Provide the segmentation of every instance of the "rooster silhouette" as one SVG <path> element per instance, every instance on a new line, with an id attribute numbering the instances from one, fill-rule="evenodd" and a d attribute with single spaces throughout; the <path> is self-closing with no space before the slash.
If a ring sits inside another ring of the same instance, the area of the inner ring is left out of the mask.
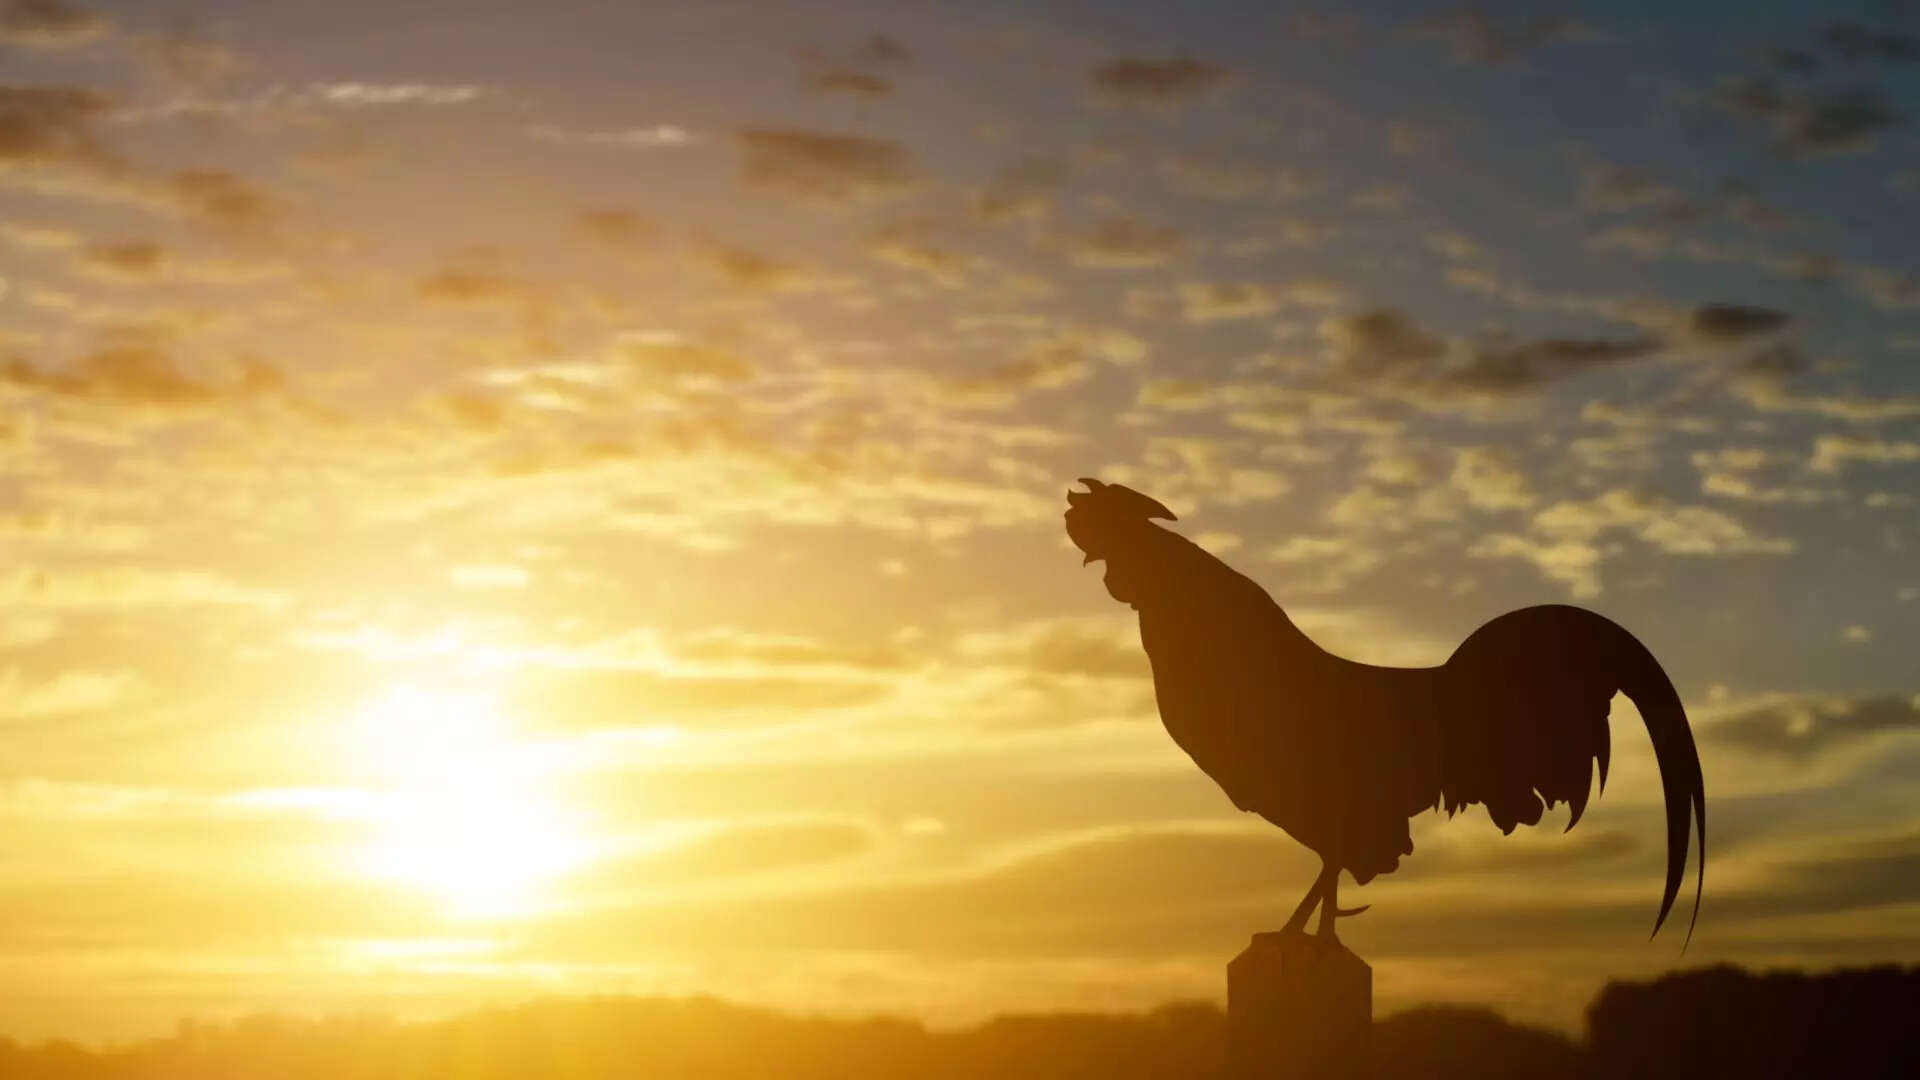
<path id="1" fill-rule="evenodd" d="M 1089 563 L 1104 560 L 1106 590 L 1137 611 L 1161 717 L 1171 737 L 1241 810 L 1257 813 L 1321 856 L 1324 867 L 1284 928 L 1299 933 L 1318 905 L 1318 935 L 1333 940 L 1335 919 L 1365 911 L 1336 906 L 1340 871 L 1362 884 L 1394 869 L 1413 849 L 1407 819 L 1425 810 L 1483 804 L 1502 833 L 1540 822 L 1544 809 L 1568 802 L 1572 829 L 1587 805 L 1595 762 L 1603 791 L 1609 764 L 1609 701 L 1624 691 L 1646 720 L 1664 790 L 1667 832 L 1666 882 L 1654 934 L 1667 919 L 1684 875 L 1691 814 L 1699 845 L 1693 920 L 1697 922 L 1705 858 L 1705 799 L 1701 767 L 1683 705 L 1658 662 L 1632 634 L 1597 613 L 1566 605 L 1534 606 L 1500 615 L 1477 630 L 1438 668 L 1391 668 L 1352 662 L 1317 647 L 1257 583 L 1153 519 L 1176 520 L 1161 503 L 1125 486 L 1082 478 L 1089 491 L 1068 491 L 1067 533 Z"/>

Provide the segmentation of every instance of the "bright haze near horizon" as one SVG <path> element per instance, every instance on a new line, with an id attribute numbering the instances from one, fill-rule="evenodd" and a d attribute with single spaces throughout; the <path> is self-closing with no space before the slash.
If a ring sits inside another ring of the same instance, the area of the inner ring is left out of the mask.
<path id="1" fill-rule="evenodd" d="M 1559 815 L 1503 838 L 1480 811 L 1419 817 L 1402 870 L 1344 893 L 1343 938 L 1374 965 L 1380 1009 L 1458 1000 L 1569 1028 L 1603 981 L 1716 962 L 1805 967 L 1920 960 L 1920 528 L 1920 16 L 1912 4 L 1668 4 L 1632 11 L 1422 5 L 198 3 L 13 0 L 0 13 L 0 1035 L 115 1040 L 168 1031 L 177 1019 L 279 1010 L 427 1015 L 551 994 L 704 992 L 801 1011 L 898 1012 L 950 1024 L 1018 1008 L 1126 1008 L 1223 995 L 1225 960 L 1288 914 L 1318 862 L 1272 826 L 1237 812 L 1161 730 L 1133 621 L 1064 540 L 1065 489 L 1080 475 L 1133 485 L 1177 510 L 1180 530 L 1259 580 L 1324 647 L 1372 663 L 1437 664 L 1481 621 L 1531 602 L 1578 602 L 1628 626 L 1662 659 L 1692 711 L 1705 764 L 1712 847 L 1700 927 L 1683 958 L 1684 918 L 1650 943 L 1665 851 L 1647 736 L 1618 700 L 1611 783 L 1571 834 Z"/>

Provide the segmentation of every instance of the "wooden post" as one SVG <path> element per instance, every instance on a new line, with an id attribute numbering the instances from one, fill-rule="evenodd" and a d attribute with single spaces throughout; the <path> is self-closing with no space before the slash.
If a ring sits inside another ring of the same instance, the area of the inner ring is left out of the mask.
<path id="1" fill-rule="evenodd" d="M 1228 965 L 1228 1028 L 1230 1075 L 1236 1080 L 1358 1080 L 1371 1077 L 1371 968 L 1343 945 L 1303 933 L 1268 932 L 1254 935 L 1250 946 Z"/>

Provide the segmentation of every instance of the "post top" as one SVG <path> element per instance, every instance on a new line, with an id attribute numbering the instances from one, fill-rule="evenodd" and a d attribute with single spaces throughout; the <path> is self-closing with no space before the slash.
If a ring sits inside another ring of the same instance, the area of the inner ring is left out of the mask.
<path id="1" fill-rule="evenodd" d="M 1229 964 L 1230 973 L 1235 968 L 1278 966 L 1284 969 L 1328 968 L 1370 970 L 1369 965 L 1339 941 L 1326 939 L 1306 932 L 1271 931 L 1255 933 L 1246 949 Z"/>

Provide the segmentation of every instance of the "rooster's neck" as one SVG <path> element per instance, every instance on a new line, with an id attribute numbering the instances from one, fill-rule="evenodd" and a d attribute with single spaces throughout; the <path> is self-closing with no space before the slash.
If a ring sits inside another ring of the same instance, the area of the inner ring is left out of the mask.
<path id="1" fill-rule="evenodd" d="M 1275 599 L 1257 582 L 1184 537 L 1174 533 L 1156 530 L 1165 539 L 1147 554 L 1151 557 L 1127 568 L 1129 580 L 1139 589 L 1129 603 L 1139 614 L 1143 640 L 1167 634 L 1190 636 L 1197 628 L 1259 638 L 1266 649 L 1318 651 L 1318 647 L 1295 625 Z"/>

